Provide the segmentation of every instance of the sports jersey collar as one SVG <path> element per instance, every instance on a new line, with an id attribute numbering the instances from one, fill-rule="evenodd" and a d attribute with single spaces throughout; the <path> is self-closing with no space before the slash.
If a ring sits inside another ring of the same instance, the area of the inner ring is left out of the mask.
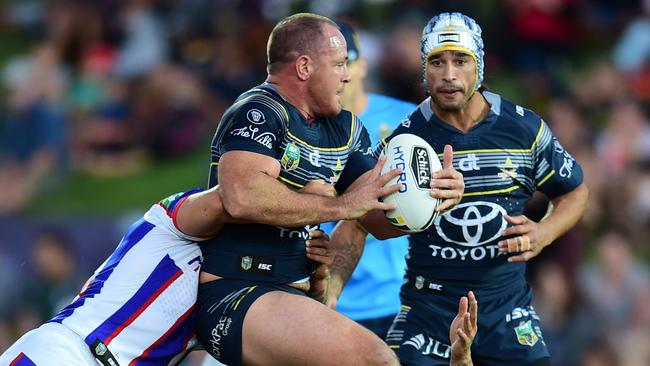
<path id="1" fill-rule="evenodd" d="M 290 109 L 299 119 L 301 123 L 306 129 L 307 131 L 312 130 L 318 130 L 321 122 L 321 117 L 315 119 L 310 124 L 307 120 L 299 110 L 292 104 L 284 98 L 274 85 L 267 82 L 265 82 L 259 86 L 261 88 L 269 91 L 278 97 L 288 109 Z"/>
<path id="2" fill-rule="evenodd" d="M 495 121 L 497 117 L 501 115 L 501 96 L 497 94 L 485 90 L 481 92 L 490 106 L 490 111 L 485 118 L 470 129 L 469 133 L 486 122 Z M 457 132 L 459 130 L 440 119 L 431 108 L 431 98 L 429 95 L 418 107 L 418 108 L 425 118 L 426 121 L 433 121 Z"/>
<path id="3" fill-rule="evenodd" d="M 485 89 L 482 93 L 485 98 L 490 105 L 491 113 L 494 113 L 495 115 L 500 116 L 501 108 L 501 96 L 499 95 L 486 90 Z"/>

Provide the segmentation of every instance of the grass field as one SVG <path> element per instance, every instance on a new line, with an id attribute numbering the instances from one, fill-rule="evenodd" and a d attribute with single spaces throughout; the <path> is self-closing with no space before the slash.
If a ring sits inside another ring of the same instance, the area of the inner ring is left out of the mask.
<path id="1" fill-rule="evenodd" d="M 202 146 L 187 156 L 152 163 L 139 172 L 129 176 L 113 177 L 98 177 L 82 173 L 73 173 L 67 178 L 66 182 L 38 196 L 28 208 L 26 212 L 31 215 L 40 215 L 97 214 L 114 214 L 133 209 L 143 209 L 170 194 L 196 187 L 204 187 L 207 181 L 209 155 L 208 150 L 209 142 L 204 142 Z"/>

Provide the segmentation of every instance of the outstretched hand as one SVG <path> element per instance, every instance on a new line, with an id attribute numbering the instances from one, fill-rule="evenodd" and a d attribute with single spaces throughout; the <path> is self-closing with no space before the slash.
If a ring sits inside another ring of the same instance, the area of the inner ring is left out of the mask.
<path id="1" fill-rule="evenodd" d="M 447 211 L 460 202 L 463 196 L 465 185 L 463 175 L 453 167 L 453 150 L 451 145 L 445 145 L 443 156 L 443 169 L 433 173 L 430 185 L 431 189 L 430 194 L 432 197 L 442 199 L 442 202 L 437 206 L 436 211 L 441 212 Z"/>
<path id="2" fill-rule="evenodd" d="M 393 169 L 382 175 L 381 171 L 386 160 L 386 156 L 381 156 L 372 170 L 366 173 L 351 185 L 345 193 L 338 198 L 342 199 L 344 219 L 349 220 L 355 220 L 361 217 L 370 211 L 377 210 L 392 210 L 396 208 L 395 204 L 384 203 L 380 199 L 393 193 L 401 189 L 402 184 L 387 184 L 392 180 L 402 173 L 402 169 Z"/>
<path id="3" fill-rule="evenodd" d="M 460 300 L 458 312 L 456 316 L 453 320 L 450 327 L 451 355 L 450 366 L 465 366 L 472 365 L 471 352 L 471 345 L 477 333 L 477 316 L 478 304 L 474 294 L 471 290 L 466 298 L 464 295 Z"/>

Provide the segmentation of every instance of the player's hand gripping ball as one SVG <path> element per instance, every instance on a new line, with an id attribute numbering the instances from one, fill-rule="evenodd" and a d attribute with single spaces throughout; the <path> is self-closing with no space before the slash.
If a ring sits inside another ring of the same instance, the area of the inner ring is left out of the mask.
<path id="1" fill-rule="evenodd" d="M 443 169 L 435 151 L 424 139 L 412 134 L 400 134 L 390 140 L 384 151 L 387 158 L 382 170 L 382 174 L 394 168 L 399 168 L 403 170 L 402 174 L 388 184 L 402 183 L 402 189 L 384 198 L 384 202 L 396 203 L 396 209 L 385 212 L 387 219 L 395 226 L 404 232 L 413 233 L 426 230 L 434 221 L 439 213 L 435 209 L 442 200 L 430 197 L 430 184 L 432 173 Z"/>

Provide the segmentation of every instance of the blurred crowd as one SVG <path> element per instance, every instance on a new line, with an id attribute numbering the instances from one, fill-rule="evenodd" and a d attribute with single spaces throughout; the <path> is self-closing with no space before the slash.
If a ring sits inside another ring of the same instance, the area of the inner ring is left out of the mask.
<path id="1" fill-rule="evenodd" d="M 185 154 L 206 142 L 226 106 L 242 92 L 264 80 L 266 39 L 277 19 L 297 11 L 310 11 L 347 20 L 359 29 L 363 52 L 369 63 L 368 89 L 417 103 L 425 97 L 421 87 L 420 30 L 435 12 L 457 10 L 474 17 L 482 27 L 486 50 L 486 87 L 542 115 L 559 139 L 582 165 L 591 194 L 587 215 L 580 224 L 530 263 L 530 280 L 536 290 L 535 306 L 542 319 L 545 338 L 555 365 L 650 365 L 650 260 L 650 0 L 490 0 L 486 1 L 294 0 L 17 0 L 0 3 L 0 41 L 18 40 L 30 46 L 27 53 L 0 53 L 0 217 L 20 214 L 29 201 L 64 184 L 69 176 L 80 172 L 100 176 L 128 175 L 164 159 Z M 48 227 L 33 233 L 27 261 L 17 264 L 10 238 L 0 235 L 0 352 L 20 334 L 48 318 L 75 295 L 88 271 L 78 270 L 80 259 L 65 229 Z M 538 196 L 530 206 L 531 215 L 543 216 L 547 201 Z"/>

